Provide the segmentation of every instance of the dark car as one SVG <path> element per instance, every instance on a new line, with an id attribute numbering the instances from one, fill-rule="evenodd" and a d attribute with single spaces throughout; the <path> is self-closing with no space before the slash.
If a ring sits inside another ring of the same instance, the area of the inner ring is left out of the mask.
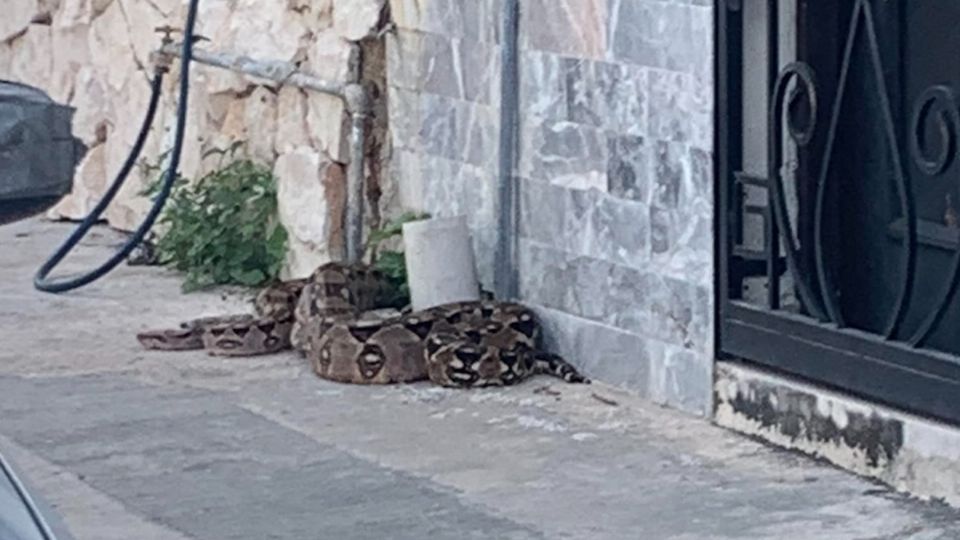
<path id="1" fill-rule="evenodd" d="M 57 515 L 28 488 L 23 476 L 16 473 L 11 462 L 0 452 L 0 539 L 7 540 L 73 540 L 66 531 Z"/>
<path id="2" fill-rule="evenodd" d="M 72 121 L 73 109 L 56 103 L 41 90 L 14 82 L 0 81 L 0 225 L 26 218 L 48 209 L 71 190 L 75 167 L 84 153 L 83 145 L 72 135 Z M 17 472 L 0 446 L 0 540 L 72 540 L 59 518 L 29 487 L 26 478 Z"/>
<path id="3" fill-rule="evenodd" d="M 15 82 L 0 80 L 0 225 L 28 217 L 41 212 L 52 206 L 71 190 L 74 170 L 85 151 L 83 144 L 72 135 L 72 119 L 75 109 L 57 103 L 41 90 Z"/>

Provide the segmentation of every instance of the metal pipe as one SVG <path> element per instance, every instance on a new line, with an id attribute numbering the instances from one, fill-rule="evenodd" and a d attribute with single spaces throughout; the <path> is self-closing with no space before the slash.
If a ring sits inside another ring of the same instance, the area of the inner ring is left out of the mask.
<path id="1" fill-rule="evenodd" d="M 347 201 L 343 224 L 346 258 L 349 263 L 359 261 L 363 254 L 364 192 L 364 162 L 367 118 L 370 113 L 369 94 L 359 79 L 359 65 L 355 67 L 356 80 L 345 83 L 329 81 L 301 71 L 291 62 L 254 59 L 248 56 L 217 52 L 193 50 L 193 62 L 225 69 L 261 79 L 314 91 L 336 97 L 342 100 L 350 117 L 349 152 L 347 167 Z M 162 55 L 179 56 L 181 52 L 176 44 L 167 44 L 157 52 Z"/>
<path id="2" fill-rule="evenodd" d="M 296 65 L 290 62 L 282 61 L 256 59 L 246 56 L 220 52 L 205 51 L 197 49 L 193 53 L 193 61 L 198 63 L 242 73 L 254 77 L 299 87 L 343 98 L 345 84 L 328 81 L 300 71 Z M 177 44 L 173 43 L 164 46 L 159 50 L 160 54 L 172 56 L 180 56 L 181 52 Z"/>
<path id="3" fill-rule="evenodd" d="M 503 0 L 502 27 L 503 44 L 501 60 L 501 89 L 498 186 L 497 215 L 497 240 L 495 250 L 494 289 L 497 297 L 504 300 L 516 298 L 518 294 L 516 257 L 518 237 L 518 206 L 516 200 L 516 186 L 514 174 L 518 127 L 519 85 L 518 38 L 520 13 L 518 0 Z"/>
<path id="4" fill-rule="evenodd" d="M 346 87 L 345 99 L 351 112 L 349 143 L 350 160 L 347 166 L 347 202 L 344 216 L 345 246 L 348 262 L 358 262 L 363 255 L 364 196 L 366 123 L 370 109 L 368 94 L 361 85 L 356 84 Z"/>

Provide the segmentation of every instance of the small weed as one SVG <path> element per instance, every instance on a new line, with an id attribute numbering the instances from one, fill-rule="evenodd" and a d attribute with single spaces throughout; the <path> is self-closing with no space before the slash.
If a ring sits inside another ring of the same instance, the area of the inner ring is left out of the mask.
<path id="1" fill-rule="evenodd" d="M 234 284 L 252 287 L 262 285 L 277 278 L 283 264 L 287 243 L 287 232 L 278 221 L 276 183 L 270 169 L 244 158 L 223 166 L 192 183 L 182 177 L 178 179 L 159 221 L 162 231 L 156 244 L 160 262 L 185 273 L 184 291 L 192 291 L 216 285 Z M 145 195 L 155 195 L 159 187 L 159 180 L 145 191 Z"/>
<path id="2" fill-rule="evenodd" d="M 402 308 L 410 303 L 410 294 L 407 277 L 404 252 L 393 249 L 384 249 L 383 244 L 402 236 L 403 225 L 409 222 L 429 219 L 429 214 L 411 213 L 404 214 L 386 223 L 380 228 L 371 231 L 366 245 L 366 256 L 373 261 L 373 267 L 385 275 L 390 285 L 388 291 L 378 304 L 388 307 Z"/>

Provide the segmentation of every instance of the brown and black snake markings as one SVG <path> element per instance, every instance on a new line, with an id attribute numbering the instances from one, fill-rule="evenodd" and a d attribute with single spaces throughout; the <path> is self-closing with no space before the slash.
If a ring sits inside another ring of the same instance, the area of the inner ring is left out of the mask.
<path id="1" fill-rule="evenodd" d="M 147 349 L 168 350 L 205 349 L 214 356 L 247 356 L 267 354 L 291 348 L 301 351 L 320 377 L 344 383 L 373 384 L 403 383 L 427 379 L 443 387 L 464 388 L 515 385 L 537 374 L 554 376 L 571 383 L 590 383 L 561 357 L 539 350 L 540 328 L 534 312 L 517 303 L 486 301 L 454 303 L 404 315 L 377 317 L 375 309 L 387 285 L 379 273 L 363 265 L 332 263 L 319 267 L 310 278 L 282 283 L 262 290 L 255 301 L 257 315 L 237 315 L 198 319 L 182 324 L 179 329 L 139 332 L 138 339 Z"/>

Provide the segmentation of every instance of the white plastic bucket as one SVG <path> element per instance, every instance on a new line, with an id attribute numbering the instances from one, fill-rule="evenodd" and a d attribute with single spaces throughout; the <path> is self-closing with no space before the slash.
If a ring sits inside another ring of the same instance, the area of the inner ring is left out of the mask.
<path id="1" fill-rule="evenodd" d="M 403 227 L 403 236 L 407 274 L 411 297 L 412 309 L 418 310 L 458 301 L 479 300 L 479 288 L 470 233 L 465 216 L 451 218 L 437 218 L 406 223 Z"/>

